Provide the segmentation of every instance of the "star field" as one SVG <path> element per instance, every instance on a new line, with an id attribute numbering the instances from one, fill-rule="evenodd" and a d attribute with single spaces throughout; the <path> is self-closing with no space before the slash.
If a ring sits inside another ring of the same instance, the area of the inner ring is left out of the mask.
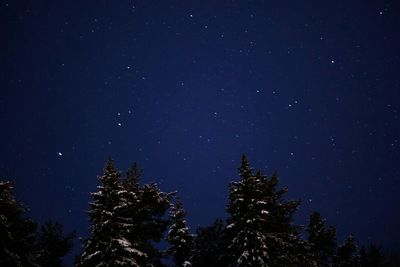
<path id="1" fill-rule="evenodd" d="M 289 197 L 303 200 L 297 220 L 304 224 L 311 211 L 318 210 L 333 225 L 337 226 L 340 239 L 348 233 L 354 233 L 358 243 L 377 242 L 388 248 L 399 248 L 398 239 L 400 189 L 400 126 L 399 33 L 399 4 L 394 1 L 277 2 L 253 1 L 84 1 L 73 3 L 66 1 L 1 1 L 0 6 L 0 74 L 0 173 L 2 178 L 16 181 L 17 197 L 30 206 L 32 216 L 40 220 L 52 218 L 63 222 L 67 230 L 77 230 L 78 235 L 86 235 L 88 226 L 86 213 L 90 192 L 94 191 L 105 160 L 111 155 L 121 170 L 126 170 L 134 160 L 144 169 L 144 182 L 156 181 L 163 191 L 178 191 L 188 213 L 188 220 L 192 228 L 211 223 L 217 216 L 225 216 L 228 182 L 236 179 L 240 156 L 244 152 L 254 167 L 268 174 L 278 171 L 281 185 L 289 187 Z"/>

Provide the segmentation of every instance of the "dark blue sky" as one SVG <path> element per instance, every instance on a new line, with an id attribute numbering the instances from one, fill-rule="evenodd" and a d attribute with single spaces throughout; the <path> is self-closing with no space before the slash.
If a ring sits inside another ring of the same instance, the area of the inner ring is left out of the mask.
<path id="1" fill-rule="evenodd" d="M 157 181 L 163 191 L 177 190 L 188 212 L 188 221 L 192 226 L 208 224 L 217 216 L 225 216 L 228 182 L 237 179 L 237 170 L 241 153 L 247 154 L 253 166 L 269 174 L 276 170 L 283 186 L 289 186 L 288 198 L 304 200 L 296 220 L 304 225 L 311 210 L 319 210 L 330 224 L 337 225 L 340 243 L 344 235 L 354 233 L 360 243 L 374 241 L 390 248 L 399 248 L 400 158 L 400 112 L 399 3 L 393 1 L 229 1 L 73 1 L 0 1 L 0 176 L 15 181 L 17 197 L 30 206 L 32 216 L 41 221 L 49 218 L 61 221 L 68 230 L 77 230 L 79 235 L 86 235 L 89 192 L 96 190 L 96 176 L 100 174 L 106 158 L 112 156 L 121 170 L 126 170 L 134 160 L 145 170 L 144 182 Z"/>

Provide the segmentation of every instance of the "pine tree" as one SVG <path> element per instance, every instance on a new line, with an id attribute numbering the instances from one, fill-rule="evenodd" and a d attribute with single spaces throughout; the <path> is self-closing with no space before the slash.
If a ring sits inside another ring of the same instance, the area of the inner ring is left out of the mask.
<path id="1" fill-rule="evenodd" d="M 308 227 L 307 226 L 308 240 L 312 253 L 319 266 L 330 266 L 331 263 L 336 250 L 336 229 L 333 227 L 325 228 L 325 221 L 318 212 L 313 212 L 310 216 Z"/>
<path id="2" fill-rule="evenodd" d="M 126 173 L 126 175 L 122 182 L 123 188 L 129 192 L 138 194 L 140 189 L 140 185 L 139 183 L 141 178 L 143 174 L 143 170 L 139 168 L 139 167 L 135 161 L 130 167 Z"/>
<path id="3" fill-rule="evenodd" d="M 265 221 L 268 214 L 267 205 L 262 196 L 262 192 L 263 184 L 253 173 L 245 156 L 243 156 L 239 170 L 239 174 L 242 179 L 238 182 L 232 182 L 230 186 L 230 190 L 228 211 L 231 216 L 231 222 L 227 227 L 227 231 L 233 233 L 228 254 L 232 255 L 232 266 L 268 266 L 269 256 L 267 244 L 267 238 L 264 232 L 262 223 Z"/>
<path id="4" fill-rule="evenodd" d="M 382 252 L 380 247 L 373 245 L 375 244 L 370 244 L 368 248 L 366 249 L 363 245 L 360 251 L 360 265 L 363 267 L 377 267 L 384 266 L 384 256 Z"/>
<path id="5" fill-rule="evenodd" d="M 334 260 L 334 266 L 337 267 L 355 267 L 359 266 L 359 258 L 355 253 L 357 249 L 353 235 L 349 235 L 346 239 L 342 245 L 337 248 L 337 253 Z"/>
<path id="6" fill-rule="evenodd" d="M 14 187 L 13 183 L 0 181 L 0 266 L 15 267 L 38 266 L 35 261 L 37 256 L 34 252 L 35 250 L 34 245 L 36 226 L 35 222 L 25 217 L 28 209 L 16 201 L 12 193 Z"/>
<path id="7" fill-rule="evenodd" d="M 62 259 L 65 255 L 71 251 L 73 245 L 72 241 L 75 237 L 75 233 L 70 233 L 64 237 L 62 225 L 56 222 L 48 221 L 40 227 L 40 230 L 37 234 L 36 248 L 38 254 L 37 263 L 42 267 L 59 267 L 64 266 L 62 263 Z"/>
<path id="8" fill-rule="evenodd" d="M 307 244 L 301 240 L 299 236 L 300 228 L 292 225 L 292 215 L 297 209 L 299 202 L 295 201 L 283 202 L 282 197 L 287 191 L 287 189 L 276 190 L 278 179 L 275 174 L 269 179 L 260 172 L 254 174 L 246 157 L 242 156 L 241 165 L 239 169 L 240 181 L 231 183 L 230 188 L 228 211 L 231 216 L 229 225 L 226 230 L 228 236 L 232 237 L 226 254 L 232 255 L 231 266 L 296 266 L 305 265 L 312 266 L 308 262 L 309 258 Z"/>
<path id="9" fill-rule="evenodd" d="M 192 260 L 192 267 L 201 267 L 205 266 L 210 267 L 219 267 L 225 265 L 221 261 L 220 256 L 222 255 L 225 248 L 224 239 L 223 235 L 225 226 L 224 222 L 220 219 L 216 219 L 211 226 L 206 227 L 202 227 L 197 229 L 194 241 L 194 246 Z"/>
<path id="10" fill-rule="evenodd" d="M 155 183 L 148 185 L 140 186 L 140 179 L 143 172 L 134 162 L 128 171 L 125 178 L 122 183 L 124 188 L 127 192 L 127 204 L 124 210 L 124 215 L 131 220 L 131 225 L 127 234 L 127 238 L 131 243 L 135 243 L 139 249 L 145 253 L 147 257 L 140 260 L 140 266 L 164 266 L 161 261 L 162 253 L 153 244 L 160 242 L 169 224 L 169 220 L 165 218 L 165 212 L 169 209 L 171 200 L 173 193 L 167 193 L 161 192 Z"/>
<path id="11" fill-rule="evenodd" d="M 190 261 L 192 246 L 193 248 L 193 238 L 189 230 L 185 219 L 186 213 L 182 206 L 182 204 L 178 198 L 175 205 L 172 209 L 170 214 L 171 220 L 171 227 L 167 236 L 167 240 L 171 245 L 169 252 L 172 256 L 177 267 L 187 267 L 192 266 Z"/>
<path id="12" fill-rule="evenodd" d="M 77 263 L 76 266 L 140 266 L 137 262 L 143 257 L 147 255 L 137 249 L 135 243 L 131 243 L 127 238 L 127 229 L 131 229 L 132 224 L 130 219 L 122 216 L 127 204 L 126 203 L 127 191 L 122 188 L 119 179 L 120 175 L 118 171 L 114 166 L 111 158 L 105 165 L 103 175 L 99 177 L 100 185 L 97 192 L 91 194 L 93 198 L 89 215 L 91 224 L 90 231 L 91 236 L 84 242 L 84 250 Z"/>
<path id="13" fill-rule="evenodd" d="M 141 251 L 146 254 L 147 257 L 140 257 L 137 261 L 138 265 L 143 266 L 147 266 L 150 260 L 147 254 L 144 250 L 146 248 L 145 239 L 142 230 L 143 221 L 145 220 L 144 211 L 142 200 L 142 192 L 139 185 L 139 180 L 142 173 L 142 170 L 138 168 L 137 164 L 135 162 L 127 171 L 125 179 L 123 179 L 122 184 L 123 189 L 126 191 L 126 204 L 121 212 L 123 217 L 129 218 L 130 222 L 129 226 L 125 226 L 126 233 L 125 238 L 132 244 L 136 244 L 136 247 Z"/>

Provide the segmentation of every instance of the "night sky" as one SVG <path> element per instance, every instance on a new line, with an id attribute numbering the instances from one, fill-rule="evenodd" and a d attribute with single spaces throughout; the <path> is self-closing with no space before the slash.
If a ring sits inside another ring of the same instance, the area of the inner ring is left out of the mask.
<path id="1" fill-rule="evenodd" d="M 226 217 L 225 209 L 228 198 L 228 182 L 238 179 L 237 171 L 241 154 L 246 153 L 254 169 L 260 169 L 267 174 L 278 171 L 281 186 L 290 187 L 286 198 L 303 200 L 295 221 L 304 225 L 311 211 L 317 210 L 333 225 L 338 227 L 339 243 L 346 234 L 354 233 L 359 245 L 372 241 L 389 248 L 399 249 L 400 201 L 400 64 L 399 1 L 389 1 L 35 1 L 0 1 L 0 175 L 2 180 L 13 180 L 16 184 L 16 197 L 31 208 L 31 216 L 39 221 L 54 219 L 63 223 L 67 231 L 77 230 L 79 236 L 87 236 L 89 192 L 94 192 L 105 161 L 111 155 L 120 171 L 125 171 L 135 160 L 144 170 L 143 182 L 155 181 L 163 191 L 177 190 L 188 213 L 188 220 L 194 232 L 196 225 L 207 226 L 217 217 Z"/>

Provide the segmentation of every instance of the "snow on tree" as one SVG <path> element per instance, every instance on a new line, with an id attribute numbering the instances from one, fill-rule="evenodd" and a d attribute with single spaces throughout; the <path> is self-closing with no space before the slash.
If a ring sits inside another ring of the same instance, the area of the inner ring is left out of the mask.
<path id="1" fill-rule="evenodd" d="M 115 168 L 111 159 L 106 162 L 103 175 L 98 178 L 100 182 L 97 192 L 91 193 L 93 200 L 90 204 L 91 208 L 89 212 L 90 222 L 90 237 L 84 243 L 84 249 L 75 266 L 140 266 L 137 261 L 148 255 L 137 249 L 137 244 L 130 242 L 126 237 L 128 232 L 132 227 L 132 219 L 122 216 L 127 204 L 127 191 L 123 189 L 119 179 L 120 175 L 119 171 Z"/>
<path id="2" fill-rule="evenodd" d="M 173 258 L 175 262 L 175 266 L 180 267 L 188 267 L 192 266 L 190 262 L 191 253 L 193 245 L 193 237 L 189 230 L 185 219 L 186 213 L 182 206 L 181 200 L 177 199 L 175 205 L 172 209 L 170 213 L 171 221 L 171 226 L 168 234 L 167 239 L 171 246 L 169 250 L 169 253 Z"/>
<path id="3" fill-rule="evenodd" d="M 287 188 L 277 190 L 278 179 L 275 174 L 269 179 L 260 172 L 254 174 L 246 157 L 243 155 L 239 172 L 241 180 L 230 184 L 228 211 L 231 216 L 229 223 L 226 229 L 227 235 L 230 236 L 230 242 L 227 253 L 231 256 L 231 266 L 287 266 L 305 264 L 312 265 L 309 261 L 307 244 L 299 236 L 300 228 L 292 224 L 292 215 L 297 209 L 299 202 L 295 201 L 284 202 L 281 197 L 287 192 Z"/>
<path id="4" fill-rule="evenodd" d="M 122 181 L 123 187 L 127 192 L 126 200 L 126 206 L 124 209 L 124 215 L 132 221 L 126 236 L 129 241 L 136 244 L 140 250 L 147 254 L 147 257 L 141 259 L 140 264 L 144 266 L 152 265 L 157 266 L 162 266 L 161 260 L 162 254 L 154 245 L 154 243 L 160 242 L 169 224 L 169 220 L 165 218 L 165 214 L 170 206 L 172 195 L 175 193 L 167 193 L 161 192 L 157 185 L 153 183 L 149 185 L 140 186 L 139 182 L 143 172 L 135 162 L 127 172 L 124 180 Z"/>

